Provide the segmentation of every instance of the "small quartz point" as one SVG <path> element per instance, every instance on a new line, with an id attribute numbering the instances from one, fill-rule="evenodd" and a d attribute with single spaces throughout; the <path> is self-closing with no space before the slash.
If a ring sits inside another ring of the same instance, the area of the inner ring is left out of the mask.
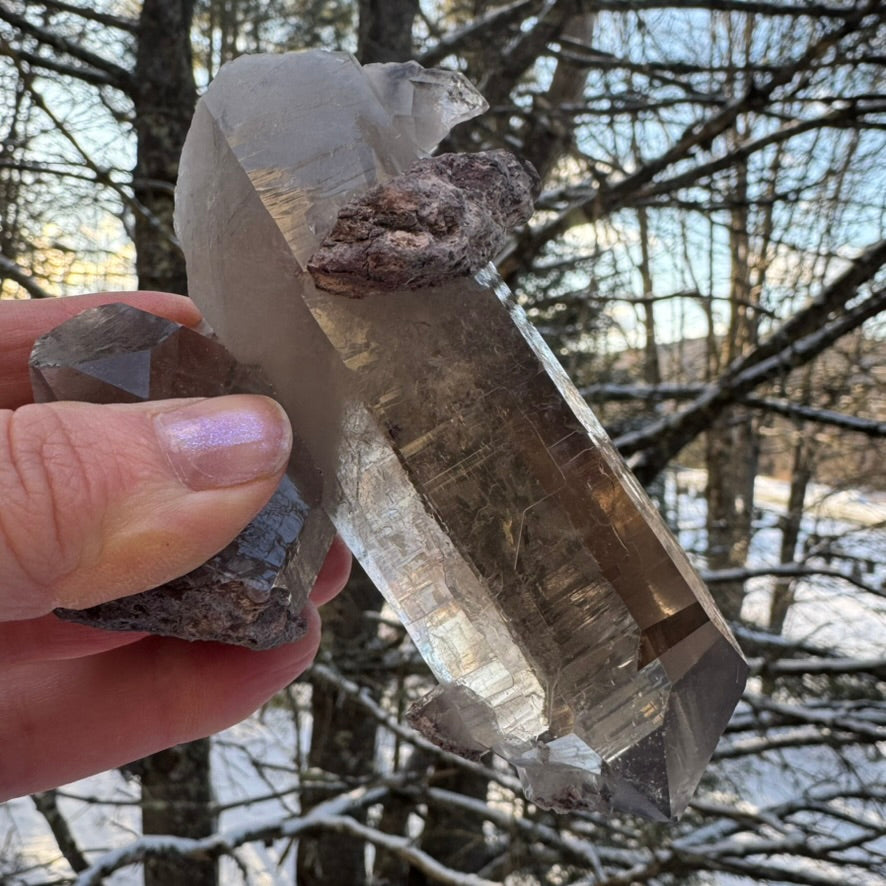
<path id="1" fill-rule="evenodd" d="M 747 673 L 746 662 L 701 580 L 562 369 L 490 266 L 471 276 L 453 276 L 433 288 L 339 294 L 317 288 L 306 268 L 349 202 L 406 172 L 450 126 L 483 110 L 483 101 L 460 75 L 405 65 L 361 66 L 347 54 L 312 51 L 284 55 L 243 57 L 222 68 L 198 105 L 184 151 L 177 194 L 176 225 L 187 258 L 191 294 L 236 359 L 263 368 L 323 477 L 322 502 L 337 528 L 404 624 L 441 685 L 412 709 L 411 722 L 442 746 L 471 757 L 493 750 L 517 767 L 530 800 L 549 809 L 625 810 L 663 821 L 683 811 L 740 696 Z"/>
<path id="2" fill-rule="evenodd" d="M 105 629 L 143 631 L 190 640 L 213 640 L 259 649 L 271 648 L 302 636 L 307 626 L 300 614 L 335 531 L 320 508 L 311 509 L 287 476 L 266 506 L 232 542 L 203 566 L 160 587 L 81 610 L 57 609 L 55 613 L 64 619 Z M 230 393 L 273 393 L 260 371 L 239 364 L 221 344 L 190 329 L 123 304 L 112 304 L 90 309 L 66 321 L 36 341 L 29 364 L 35 401 L 74 400 L 102 403 L 137 402 L 178 397 L 215 396 Z"/>

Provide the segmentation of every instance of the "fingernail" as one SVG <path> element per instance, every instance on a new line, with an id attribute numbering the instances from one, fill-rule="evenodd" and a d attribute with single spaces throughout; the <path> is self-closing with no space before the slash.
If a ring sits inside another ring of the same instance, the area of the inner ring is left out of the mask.
<path id="1" fill-rule="evenodd" d="M 289 423 L 281 407 L 270 398 L 251 396 L 229 396 L 203 400 L 156 416 L 154 420 L 158 439 L 179 479 L 192 490 L 201 490 L 237 485 L 276 474 L 287 462 L 291 445 L 291 431 Z"/>

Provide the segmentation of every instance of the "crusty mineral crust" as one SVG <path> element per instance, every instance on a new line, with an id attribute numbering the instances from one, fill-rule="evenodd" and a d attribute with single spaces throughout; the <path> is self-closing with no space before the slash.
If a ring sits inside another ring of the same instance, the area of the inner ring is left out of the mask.
<path id="1" fill-rule="evenodd" d="M 211 560 L 194 574 L 172 581 L 158 588 L 105 603 L 84 610 L 56 609 L 55 614 L 65 620 L 113 631 L 147 631 L 154 634 L 194 641 L 214 641 L 243 646 L 256 650 L 264 650 L 299 639 L 306 632 L 306 621 L 298 612 L 294 612 L 291 594 L 284 588 L 274 588 L 264 600 L 257 600 L 249 588 L 220 576 L 218 587 L 207 586 L 205 573 L 214 566 Z"/>
<path id="2" fill-rule="evenodd" d="M 297 494 L 289 478 L 285 477 L 264 509 L 229 545 L 208 561 L 185 575 L 153 589 L 105 602 L 83 610 L 56 608 L 54 614 L 65 620 L 113 631 L 146 631 L 153 634 L 193 641 L 221 642 L 263 651 L 295 641 L 305 634 L 308 625 L 302 614 L 308 588 L 293 581 L 293 572 L 277 561 L 262 568 L 262 557 L 271 557 L 292 538 L 294 528 L 302 522 L 294 513 L 293 498 Z M 275 572 L 284 583 L 289 586 L 274 586 L 272 580 Z M 287 556 L 295 556 L 296 546 Z"/>
<path id="3" fill-rule="evenodd" d="M 501 149 L 470 154 L 446 154 L 416 162 L 406 172 L 352 200 L 339 211 L 336 224 L 307 265 L 319 289 L 359 298 L 371 292 L 412 290 L 437 286 L 453 278 L 474 275 L 500 251 L 512 230 L 530 218 L 539 187 L 539 177 L 532 165 Z"/>

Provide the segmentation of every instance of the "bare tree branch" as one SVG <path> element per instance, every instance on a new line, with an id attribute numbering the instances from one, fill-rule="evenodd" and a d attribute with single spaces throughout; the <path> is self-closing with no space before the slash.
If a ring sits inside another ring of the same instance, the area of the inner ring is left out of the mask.
<path id="1" fill-rule="evenodd" d="M 859 286 L 872 279 L 886 262 L 886 238 L 872 245 L 850 263 L 848 268 L 820 292 L 811 303 L 788 319 L 783 325 L 746 357 L 738 361 L 734 367 L 730 367 L 730 374 L 737 375 L 756 365 L 763 363 L 790 347 L 791 343 L 820 329 L 827 318 L 837 312 L 845 312 L 845 306 L 855 295 Z"/>
<path id="2" fill-rule="evenodd" d="M 886 591 L 866 583 L 849 572 L 836 569 L 805 564 L 788 563 L 757 567 L 740 567 L 710 571 L 702 571 L 702 577 L 708 584 L 727 583 L 747 580 L 754 577 L 771 576 L 794 578 L 821 576 L 840 579 L 868 593 L 886 598 Z"/>
<path id="3" fill-rule="evenodd" d="M 841 657 L 826 646 L 819 646 L 805 640 L 773 633 L 767 630 L 754 628 L 738 623 L 732 623 L 733 631 L 745 649 L 752 655 L 778 656 L 800 654 L 829 659 Z"/>
<path id="4" fill-rule="evenodd" d="M 876 438 L 886 436 L 886 422 L 838 412 L 830 410 L 787 401 L 755 396 L 746 396 L 741 400 L 746 405 L 788 417 L 830 426 Z"/>
<path id="5" fill-rule="evenodd" d="M 140 862 L 151 855 L 175 855 L 185 858 L 216 857 L 229 854 L 238 847 L 251 842 L 296 837 L 312 830 L 328 830 L 350 833 L 402 857 L 435 881 L 450 886 L 496 886 L 492 882 L 476 876 L 453 871 L 442 865 L 426 853 L 414 847 L 408 838 L 389 835 L 361 823 L 347 815 L 381 801 L 389 792 L 388 786 L 356 789 L 319 804 L 304 815 L 296 818 L 284 816 L 196 839 L 156 836 L 143 836 L 122 849 L 109 852 L 81 872 L 76 886 L 92 886 L 115 871 Z"/>
<path id="6" fill-rule="evenodd" d="M 20 49 L 14 48 L 11 44 L 0 41 L 0 56 L 6 56 L 13 59 L 22 68 L 25 63 L 31 71 L 36 70 L 50 71 L 74 78 L 86 83 L 98 86 L 116 86 L 115 78 L 107 73 L 80 65 L 69 64 Z"/>
<path id="7" fill-rule="evenodd" d="M 850 98 L 844 98 L 845 106 L 836 108 L 819 117 L 805 120 L 793 121 L 780 129 L 758 139 L 742 144 L 712 161 L 698 165 L 678 175 L 657 182 L 639 190 L 631 198 L 631 202 L 647 200 L 653 197 L 670 193 L 693 184 L 733 165 L 738 161 L 746 158 L 772 145 L 785 142 L 799 135 L 813 130 L 830 127 L 856 126 L 861 119 L 868 115 L 882 114 L 886 109 L 886 99 L 868 103 Z"/>
<path id="8" fill-rule="evenodd" d="M 858 710 L 851 703 L 832 700 L 816 708 L 811 704 L 796 704 L 783 702 L 757 694 L 745 692 L 744 700 L 754 708 L 758 728 L 773 724 L 808 724 L 835 730 L 852 732 L 860 738 L 873 742 L 886 741 L 886 711 L 875 706 L 874 702 L 868 702 L 864 709 Z"/>
<path id="9" fill-rule="evenodd" d="M 333 686 L 356 702 L 375 720 L 399 738 L 429 754 L 438 757 L 451 765 L 482 776 L 491 782 L 496 783 L 518 796 L 522 790 L 518 779 L 492 768 L 448 752 L 426 739 L 414 730 L 400 724 L 398 720 L 376 703 L 365 689 L 334 670 L 326 664 L 315 663 L 310 670 L 310 675 Z"/>
<path id="10" fill-rule="evenodd" d="M 558 36 L 569 19 L 580 10 L 581 4 L 578 0 L 556 0 L 542 5 L 531 28 L 524 32 L 520 32 L 514 41 L 502 52 L 500 64 L 493 69 L 485 83 L 480 83 L 481 91 L 492 106 L 504 101 L 509 95 L 521 76 L 535 63 L 549 42 Z"/>
<path id="11" fill-rule="evenodd" d="M 16 263 L 4 256 L 0 255 L 0 277 L 6 277 L 12 280 L 24 288 L 32 298 L 51 298 L 55 297 L 33 280 L 33 278 L 21 270 Z"/>
<path id="12" fill-rule="evenodd" d="M 500 886 L 494 882 L 471 873 L 456 871 L 443 865 L 427 853 L 415 847 L 411 838 L 390 835 L 368 826 L 351 817 L 341 816 L 331 816 L 323 822 L 313 826 L 357 836 L 374 846 L 393 853 L 427 876 L 431 881 L 448 886 Z"/>
<path id="13" fill-rule="evenodd" d="M 660 418 L 638 431 L 623 435 L 615 441 L 623 455 L 634 456 L 632 467 L 641 479 L 647 482 L 657 475 L 670 459 L 708 426 L 729 404 L 737 402 L 761 384 L 787 374 L 791 370 L 808 362 L 837 340 L 886 308 L 886 290 L 879 290 L 851 308 L 844 308 L 855 296 L 858 286 L 872 277 L 886 261 L 886 239 L 870 247 L 804 309 L 794 315 L 766 341 L 731 365 L 720 379 L 705 388 L 693 403 L 677 413 Z M 843 311 L 828 322 L 827 318 L 841 307 Z"/>
<path id="14" fill-rule="evenodd" d="M 633 384 L 623 384 L 604 382 L 595 384 L 583 386 L 579 391 L 585 398 L 593 400 L 622 402 L 635 400 L 651 402 L 662 402 L 672 400 L 683 400 L 695 398 L 705 390 L 705 384 L 685 384 L 665 382 L 655 385 Z"/>
<path id="15" fill-rule="evenodd" d="M 825 660 L 813 659 L 767 661 L 760 658 L 751 662 L 753 673 L 776 676 L 828 675 L 835 676 L 845 674 L 861 674 L 868 673 L 879 679 L 886 679 L 886 657 L 873 659 L 857 659 L 845 658 Z"/>
<path id="16" fill-rule="evenodd" d="M 855 33 L 862 21 L 879 9 L 879 0 L 869 0 L 844 11 L 842 27 L 833 29 L 811 44 L 802 55 L 773 72 L 763 84 L 753 84 L 714 115 L 690 124 L 676 140 L 658 156 L 643 163 L 639 169 L 614 183 L 603 182 L 589 189 L 589 194 L 574 201 L 554 219 L 537 228 L 529 230 L 515 242 L 500 260 L 502 273 L 511 283 L 520 263 L 519 256 L 536 255 L 543 246 L 575 225 L 595 220 L 626 204 L 656 176 L 673 164 L 691 156 L 699 146 L 709 144 L 717 137 L 730 129 L 740 115 L 762 111 L 774 92 L 804 73 L 833 47 L 848 35 Z"/>
<path id="17" fill-rule="evenodd" d="M 78 873 L 87 869 L 89 865 L 79 847 L 67 821 L 58 806 L 57 799 L 57 793 L 54 789 L 32 795 L 32 800 L 38 810 L 43 816 L 53 834 L 60 850 L 74 871 Z"/>
<path id="18" fill-rule="evenodd" d="M 52 122 L 59 134 L 63 136 L 79 154 L 85 166 L 93 172 L 96 181 L 114 191 L 119 197 L 122 203 L 150 225 L 160 238 L 168 239 L 177 245 L 165 226 L 148 209 L 145 205 L 129 192 L 128 188 L 114 180 L 110 170 L 101 167 L 92 158 L 87 150 L 81 145 L 79 140 L 52 110 L 41 93 L 31 85 L 29 91 L 34 103 Z M 133 184 L 138 179 L 132 179 Z"/>
<path id="19" fill-rule="evenodd" d="M 740 402 L 754 408 L 792 418 L 830 426 L 876 438 L 886 436 L 886 422 L 789 401 L 750 395 L 741 398 Z M 653 386 L 633 384 L 599 383 L 580 388 L 582 395 L 591 401 L 640 401 L 658 403 L 673 400 L 688 400 L 699 396 L 706 387 L 700 384 L 661 383 Z"/>
<path id="20" fill-rule="evenodd" d="M 5 21 L 21 33 L 30 36 L 42 45 L 50 47 L 79 61 L 110 78 L 111 84 L 122 91 L 128 93 L 134 85 L 133 77 L 129 71 L 113 62 L 88 50 L 82 46 L 48 30 L 39 27 L 27 18 L 12 11 L 5 0 L 0 0 L 0 21 Z M 1 45 L 6 45 L 7 41 L 3 40 Z"/>
<path id="21" fill-rule="evenodd" d="M 755 15 L 845 19 L 855 11 L 853 5 L 836 5 L 820 3 L 799 3 L 759 2 L 759 0 L 649 0 L 643 4 L 643 9 L 701 9 L 740 13 Z M 602 11 L 639 13 L 640 8 L 629 0 L 595 0 L 595 7 Z"/>
<path id="22" fill-rule="evenodd" d="M 468 47 L 480 45 L 502 29 L 535 14 L 542 4 L 539 0 L 517 0 L 509 4 L 494 8 L 460 28 L 440 38 L 437 43 L 416 58 L 424 66 L 432 66 L 440 64 L 447 56 L 464 51 Z"/>
<path id="23" fill-rule="evenodd" d="M 134 19 L 102 12 L 59 0 L 35 0 L 45 8 L 52 11 L 72 13 L 87 20 L 96 22 L 105 26 L 119 29 L 135 35 L 138 29 L 138 22 Z"/>

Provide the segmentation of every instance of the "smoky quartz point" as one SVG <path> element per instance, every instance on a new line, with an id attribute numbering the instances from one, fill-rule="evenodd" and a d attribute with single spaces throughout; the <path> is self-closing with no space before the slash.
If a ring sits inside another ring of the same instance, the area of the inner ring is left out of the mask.
<path id="1" fill-rule="evenodd" d="M 600 425 L 490 265 L 471 276 L 456 276 L 426 288 L 343 294 L 316 286 L 308 268 L 348 203 L 399 176 L 432 150 L 451 125 L 482 112 L 484 101 L 460 75 L 408 65 L 361 66 L 348 54 L 313 52 L 241 58 L 221 69 L 197 107 L 182 159 L 175 221 L 188 264 L 191 295 L 239 362 L 261 365 L 302 436 L 312 463 L 323 477 L 322 506 L 413 638 L 441 685 L 412 709 L 412 723 L 442 746 L 472 757 L 492 749 L 517 767 L 530 800 L 548 809 L 626 810 L 662 820 L 679 814 L 688 803 L 745 684 L 747 664 L 707 591 L 645 494 L 622 463 Z"/>
<path id="2" fill-rule="evenodd" d="M 300 614 L 335 531 L 321 510 L 311 508 L 287 476 L 264 508 L 236 539 L 200 568 L 160 587 L 81 610 L 57 609 L 55 613 L 64 619 L 107 629 L 144 631 L 190 640 L 214 640 L 262 650 L 293 641 L 304 633 L 305 623 Z M 259 371 L 237 362 L 221 344 L 188 328 L 120 303 L 89 309 L 62 324 L 36 341 L 29 363 L 35 401 L 74 400 L 102 403 L 137 402 L 178 397 L 215 396 L 230 393 L 274 393 Z"/>

